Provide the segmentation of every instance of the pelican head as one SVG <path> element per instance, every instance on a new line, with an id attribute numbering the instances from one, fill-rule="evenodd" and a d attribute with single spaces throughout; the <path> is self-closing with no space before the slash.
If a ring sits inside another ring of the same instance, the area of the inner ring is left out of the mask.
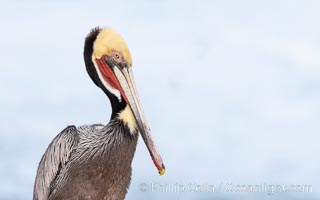
<path id="1" fill-rule="evenodd" d="M 148 149 L 152 159 L 160 174 L 163 175 L 165 171 L 165 167 L 151 136 L 150 130 L 140 103 L 133 76 L 132 69 L 132 61 L 128 46 L 122 37 L 115 31 L 109 28 L 94 28 L 86 38 L 84 52 L 84 57 L 87 71 L 94 83 L 104 91 L 111 101 L 112 109 L 112 113 L 111 118 L 117 117 L 122 120 L 128 127 L 131 133 L 135 133 L 137 129 L 140 133 Z"/>

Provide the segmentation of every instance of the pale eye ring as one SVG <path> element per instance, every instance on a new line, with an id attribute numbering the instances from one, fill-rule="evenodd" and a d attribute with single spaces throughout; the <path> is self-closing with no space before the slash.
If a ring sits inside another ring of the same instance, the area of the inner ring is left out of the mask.
<path id="1" fill-rule="evenodd" d="M 120 57 L 118 53 L 114 53 L 114 57 L 117 61 Z"/>

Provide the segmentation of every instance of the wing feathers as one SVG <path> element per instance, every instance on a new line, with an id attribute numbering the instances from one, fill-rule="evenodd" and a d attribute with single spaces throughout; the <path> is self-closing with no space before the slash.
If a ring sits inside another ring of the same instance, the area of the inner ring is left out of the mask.
<path id="1" fill-rule="evenodd" d="M 50 144 L 47 149 L 42 158 L 39 164 L 35 182 L 33 200 L 46 200 L 50 192 L 50 186 L 57 176 L 62 168 L 65 166 L 69 159 L 72 151 L 79 141 L 79 137 L 77 129 L 75 126 L 69 126 L 62 131 L 62 132 L 58 134 Z"/>

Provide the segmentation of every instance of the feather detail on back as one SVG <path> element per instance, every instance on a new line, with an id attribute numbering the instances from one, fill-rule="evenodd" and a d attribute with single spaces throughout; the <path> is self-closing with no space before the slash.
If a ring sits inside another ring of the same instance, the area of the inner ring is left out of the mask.
<path id="1" fill-rule="evenodd" d="M 46 200 L 49 196 L 51 184 L 52 184 L 62 168 L 65 166 L 69 159 L 72 151 L 79 141 L 79 135 L 76 126 L 69 126 L 62 131 L 62 132 L 57 135 L 48 147 L 41 160 L 39 164 L 34 187 L 34 191 L 33 200 Z"/>
<path id="2" fill-rule="evenodd" d="M 41 160 L 39 165 L 34 188 L 34 200 L 56 200 L 67 199 L 71 200 L 86 199 L 124 199 L 129 187 L 131 178 L 131 165 L 137 143 L 138 136 L 138 132 L 131 133 L 129 129 L 125 123 L 116 117 L 105 126 L 101 124 L 87 125 L 80 126 L 76 128 L 75 126 L 70 126 L 65 129 L 52 141 Z"/>

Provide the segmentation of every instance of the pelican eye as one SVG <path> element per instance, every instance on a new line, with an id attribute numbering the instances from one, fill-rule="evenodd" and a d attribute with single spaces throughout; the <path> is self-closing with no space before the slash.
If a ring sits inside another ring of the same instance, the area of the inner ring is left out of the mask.
<path id="1" fill-rule="evenodd" d="M 121 56 L 117 53 L 114 53 L 114 57 L 117 61 L 120 57 Z"/>

